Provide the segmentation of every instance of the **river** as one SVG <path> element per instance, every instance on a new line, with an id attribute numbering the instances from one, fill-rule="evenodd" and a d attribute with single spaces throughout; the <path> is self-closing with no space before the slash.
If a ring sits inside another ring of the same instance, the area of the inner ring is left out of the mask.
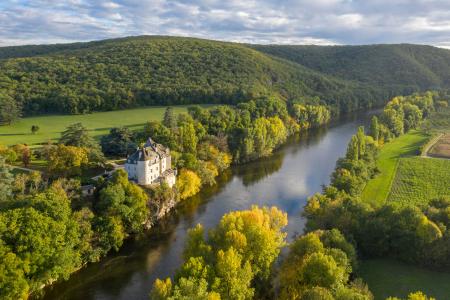
<path id="1" fill-rule="evenodd" d="M 68 281 L 57 283 L 46 289 L 44 299 L 79 299 L 88 300 L 119 299 L 147 299 L 154 279 L 172 276 L 181 263 L 181 254 L 185 241 L 187 230 L 200 223 L 209 228 L 217 224 L 222 215 L 230 211 L 246 209 L 254 205 L 277 206 L 288 213 L 289 223 L 287 230 L 289 240 L 302 232 L 305 221 L 300 215 L 308 196 L 321 191 L 322 185 L 329 184 L 329 177 L 334 168 L 336 160 L 345 153 L 348 141 L 360 125 L 367 125 L 370 113 L 359 113 L 342 119 L 329 127 L 292 137 L 270 157 L 240 166 L 234 166 L 218 177 L 216 185 L 203 189 L 199 194 L 180 205 L 159 224 L 141 236 L 128 240 L 119 252 L 102 259 L 100 263 L 91 264 L 71 276 Z"/>

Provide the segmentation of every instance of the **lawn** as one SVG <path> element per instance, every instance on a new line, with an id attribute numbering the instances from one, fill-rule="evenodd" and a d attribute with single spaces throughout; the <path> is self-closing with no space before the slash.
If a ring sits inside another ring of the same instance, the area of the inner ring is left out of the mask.
<path id="1" fill-rule="evenodd" d="M 361 261 L 360 268 L 358 273 L 369 286 L 369 288 L 375 296 L 375 300 L 381 299 L 385 299 L 389 296 L 406 297 L 409 293 L 421 290 L 429 296 L 432 296 L 439 300 L 449 299 L 450 291 L 450 273 L 445 273 L 433 271 L 391 260 L 383 259 L 375 259 L 371 260 Z"/>
<path id="2" fill-rule="evenodd" d="M 75 123 L 80 122 L 89 129 L 92 135 L 96 138 L 108 133 L 111 127 L 126 126 L 133 130 L 141 128 L 148 121 L 162 120 L 166 107 L 145 107 L 141 108 L 124 110 L 107 112 L 101 112 L 83 115 L 55 115 L 32 117 L 23 118 L 10 126 L 0 126 L 0 144 L 7 145 L 12 145 L 20 143 L 25 143 L 32 146 L 52 140 L 56 140 L 60 137 L 60 133 L 69 125 Z M 174 106 L 175 113 L 185 112 L 188 106 Z M 41 128 L 34 136 L 30 130 L 32 125 L 37 125 Z"/>
<path id="3" fill-rule="evenodd" d="M 425 203 L 433 199 L 446 195 L 450 196 L 450 160 L 446 159 L 417 157 L 409 157 L 399 159 L 397 170 L 388 199 L 391 201 L 398 201 L 406 203 L 418 204 Z"/>
<path id="4" fill-rule="evenodd" d="M 403 135 L 384 145 L 380 151 L 377 161 L 377 165 L 380 171 L 380 173 L 373 179 L 368 182 L 363 191 L 361 196 L 362 200 L 375 205 L 383 205 L 385 202 L 389 193 L 396 171 L 397 165 L 400 157 L 411 156 L 417 155 L 420 151 L 421 146 L 428 140 L 429 135 L 421 131 L 412 130 L 408 133 Z"/>

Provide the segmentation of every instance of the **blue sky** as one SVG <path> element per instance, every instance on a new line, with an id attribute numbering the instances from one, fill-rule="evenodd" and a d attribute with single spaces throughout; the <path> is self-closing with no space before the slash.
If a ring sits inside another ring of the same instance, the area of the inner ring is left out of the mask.
<path id="1" fill-rule="evenodd" d="M 151 35 L 165 35 L 188 36 L 240 42 L 292 44 L 366 44 L 381 43 L 418 43 L 450 48 L 450 0 L 280 0 L 224 0 L 220 1 L 210 0 L 105 0 L 0 0 L 0 46 L 32 44 L 85 41 L 144 34 Z"/>

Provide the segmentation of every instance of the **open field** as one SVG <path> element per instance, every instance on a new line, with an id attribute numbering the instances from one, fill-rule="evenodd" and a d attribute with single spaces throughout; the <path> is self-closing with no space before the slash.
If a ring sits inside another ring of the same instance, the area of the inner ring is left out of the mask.
<path id="1" fill-rule="evenodd" d="M 368 182 L 361 195 L 362 200 L 375 205 L 381 205 L 385 203 L 391 187 L 396 171 L 398 162 L 400 157 L 414 156 L 418 154 L 421 147 L 428 140 L 429 135 L 421 131 L 412 130 L 408 133 L 403 135 L 384 145 L 380 152 L 377 162 L 380 173 L 373 179 Z"/>
<path id="2" fill-rule="evenodd" d="M 7 145 L 13 145 L 19 143 L 25 143 L 32 146 L 52 140 L 56 140 L 60 137 L 60 133 L 69 125 L 75 123 L 80 122 L 89 129 L 92 135 L 96 138 L 108 133 L 111 127 L 126 126 L 133 130 L 141 128 L 148 121 L 162 120 L 166 107 L 147 107 L 142 108 L 105 112 L 101 112 L 83 115 L 55 115 L 32 117 L 24 118 L 11 125 L 0 126 L 0 144 Z M 175 113 L 186 112 L 187 106 L 174 106 Z M 34 136 L 30 130 L 32 125 L 38 125 L 40 129 Z"/>
<path id="3" fill-rule="evenodd" d="M 445 159 L 416 157 L 399 158 L 397 170 L 388 199 L 390 201 L 399 201 L 405 203 L 419 204 L 426 203 L 431 200 L 446 195 L 450 196 L 450 160 Z"/>
<path id="4" fill-rule="evenodd" d="M 361 261 L 359 274 L 369 286 L 369 288 L 374 295 L 376 300 L 380 299 L 385 299 L 389 296 L 406 297 L 410 292 L 421 291 L 439 300 L 449 299 L 450 291 L 450 273 L 445 273 L 429 270 L 392 260 L 382 259 L 374 259 L 372 260 Z"/>
<path id="5" fill-rule="evenodd" d="M 450 134 L 445 134 L 434 144 L 428 152 L 427 155 L 434 157 L 449 158 L 450 160 Z"/>

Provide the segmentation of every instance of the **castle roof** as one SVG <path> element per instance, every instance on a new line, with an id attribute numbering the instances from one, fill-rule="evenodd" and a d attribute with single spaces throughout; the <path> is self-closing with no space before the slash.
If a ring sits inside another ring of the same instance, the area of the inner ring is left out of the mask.
<path id="1" fill-rule="evenodd" d="M 138 160 L 139 161 L 147 161 L 155 159 L 160 159 L 169 156 L 170 151 L 169 148 L 163 146 L 163 145 L 155 143 L 150 137 L 149 137 L 147 141 L 142 148 L 137 149 L 136 152 L 129 156 L 127 160 L 127 163 L 131 163 L 136 164 Z"/>

